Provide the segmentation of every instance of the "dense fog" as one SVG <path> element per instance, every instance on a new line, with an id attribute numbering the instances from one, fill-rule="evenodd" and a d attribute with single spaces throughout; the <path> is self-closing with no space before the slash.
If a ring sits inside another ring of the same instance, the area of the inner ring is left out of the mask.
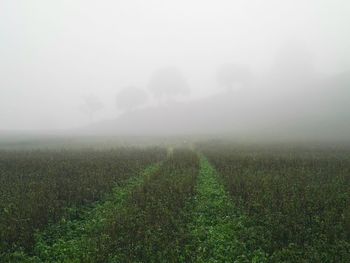
<path id="1" fill-rule="evenodd" d="M 240 136 L 257 136 L 350 139 L 350 2 L 345 0 L 305 0 L 289 1 L 267 0 L 210 1 L 188 0 L 169 1 L 161 0 L 102 1 L 82 0 L 69 1 L 21 0 L 3 0 L 0 4 L 0 131 L 7 132 L 19 131 L 62 132 L 70 134 L 146 135 L 191 134 L 228 134 Z"/>

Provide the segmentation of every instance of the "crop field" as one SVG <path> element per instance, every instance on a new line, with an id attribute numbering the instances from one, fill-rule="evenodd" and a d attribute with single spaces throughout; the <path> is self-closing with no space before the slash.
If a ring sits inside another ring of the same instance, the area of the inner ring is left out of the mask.
<path id="1" fill-rule="evenodd" d="M 0 262 L 102 262 L 316 262 L 350 262 L 350 147 L 344 146 L 239 145 L 231 142 L 210 141 L 194 142 L 189 143 L 154 146 L 150 144 L 139 146 L 116 146 L 97 148 L 70 148 L 12 149 L 0 150 Z"/>

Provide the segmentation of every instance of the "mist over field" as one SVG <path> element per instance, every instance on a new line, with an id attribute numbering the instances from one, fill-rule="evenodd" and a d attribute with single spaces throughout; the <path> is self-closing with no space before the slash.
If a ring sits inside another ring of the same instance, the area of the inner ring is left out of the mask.
<path id="1" fill-rule="evenodd" d="M 235 137 L 260 138 L 340 140 L 350 140 L 350 2 L 345 0 L 327 1 L 279 1 L 275 0 L 205 1 L 186 0 L 172 1 L 157 0 L 145 1 L 138 0 L 128 1 L 46 1 L 42 0 L 24 1 L 2 0 L 0 7 L 0 134 L 24 134 L 113 135 L 204 135 L 223 134 Z"/>
<path id="2" fill-rule="evenodd" d="M 119 262 L 192 262 L 327 263 L 350 262 L 350 0 L 344 0 L 88 0 L 0 0 L 0 263 Z"/>

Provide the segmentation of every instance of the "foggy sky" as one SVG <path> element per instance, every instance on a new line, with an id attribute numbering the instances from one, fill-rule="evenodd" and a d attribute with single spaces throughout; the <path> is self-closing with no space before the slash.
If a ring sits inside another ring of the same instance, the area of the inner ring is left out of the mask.
<path id="1" fill-rule="evenodd" d="M 300 43 L 312 54 L 312 63 L 319 74 L 330 75 L 350 70 L 350 1 L 344 0 L 241 0 L 237 1 L 227 0 L 179 0 L 175 1 L 155 0 L 94 1 L 90 0 L 0 0 L 0 130 L 57 129 L 78 127 L 92 121 L 81 109 L 85 98 L 92 95 L 98 98 L 104 106 L 94 117 L 94 121 L 117 117 L 119 113 L 115 105 L 115 95 L 126 86 L 133 86 L 145 89 L 153 72 L 159 68 L 173 66 L 179 68 L 187 78 L 191 92 L 190 98 L 204 97 L 217 92 L 219 88 L 215 76 L 218 67 L 226 62 L 248 65 L 256 75 L 263 75 L 270 70 L 279 52 L 287 43 L 294 42 Z"/>

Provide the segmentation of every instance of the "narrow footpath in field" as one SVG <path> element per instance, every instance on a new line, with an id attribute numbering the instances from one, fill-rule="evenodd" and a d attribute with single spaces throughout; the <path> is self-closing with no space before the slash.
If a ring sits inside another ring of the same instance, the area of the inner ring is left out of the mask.
<path id="1" fill-rule="evenodd" d="M 107 222 L 116 212 L 124 207 L 130 195 L 136 188 L 141 186 L 149 177 L 159 170 L 161 163 L 151 165 L 140 174 L 130 178 L 120 186 L 116 186 L 108 198 L 104 201 L 99 203 L 92 209 L 86 212 L 82 217 L 75 220 L 61 221 L 60 223 L 49 226 L 46 230 L 38 234 L 36 238 L 36 244 L 34 250 L 35 256 L 31 257 L 24 255 L 19 255 L 18 260 L 25 262 L 99 262 L 98 254 L 101 249 L 98 245 L 108 242 L 109 237 L 103 234 Z"/>
<path id="2" fill-rule="evenodd" d="M 266 262 L 266 256 L 261 250 L 254 245 L 254 231 L 248 231 L 251 230 L 247 224 L 246 218 L 237 212 L 229 196 L 214 169 L 205 157 L 200 156 L 200 173 L 198 178 L 193 210 L 193 220 L 189 227 L 193 240 L 191 246 L 193 262 Z"/>
<path id="3" fill-rule="evenodd" d="M 54 262 L 110 263 L 125 262 L 191 262 L 186 258 L 185 249 L 189 243 L 190 238 L 187 226 L 191 220 L 191 211 L 187 210 L 187 204 L 192 203 L 199 172 L 199 159 L 196 153 L 187 149 L 176 149 L 170 151 L 166 160 L 159 164 L 152 165 L 141 174 L 137 175 L 121 186 L 115 187 L 109 198 L 101 202 L 82 216 L 73 220 L 62 220 L 58 223 L 50 226 L 36 235 L 34 250 L 32 254 L 14 254 L 10 262 L 29 262 L 33 263 Z"/>
<path id="4" fill-rule="evenodd" d="M 111 195 L 75 220 L 64 220 L 47 228 L 37 234 L 34 250 L 31 255 L 21 254 L 13 255 L 11 262 L 29 262 L 33 263 L 54 262 L 114 263 L 122 262 L 267 262 L 267 256 L 261 248 L 262 241 L 255 226 L 249 223 L 249 219 L 237 210 L 215 170 L 204 156 L 187 149 L 176 149 L 168 151 L 168 158 L 161 163 L 152 165 L 142 173 L 131 178 L 125 183 L 114 188 Z"/>

